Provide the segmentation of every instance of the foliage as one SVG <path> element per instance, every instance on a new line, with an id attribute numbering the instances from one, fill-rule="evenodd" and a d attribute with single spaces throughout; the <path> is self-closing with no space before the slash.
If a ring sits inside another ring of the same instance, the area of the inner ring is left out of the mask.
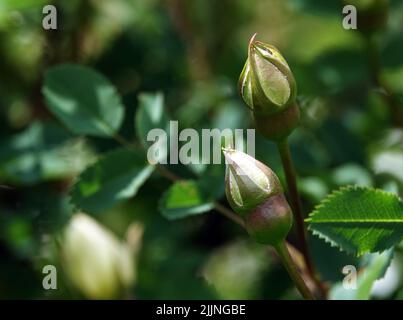
<path id="1" fill-rule="evenodd" d="M 139 188 L 151 174 L 154 168 L 147 163 L 145 158 L 138 154 L 124 149 L 118 149 L 108 153 L 94 164 L 88 167 L 85 171 L 81 173 L 72 189 L 70 194 L 72 203 L 78 208 L 91 213 L 101 212 L 112 207 L 120 201 L 133 197 Z"/>
<path id="2" fill-rule="evenodd" d="M 46 71 L 43 92 L 43 93 L 49 108 L 70 130 L 77 134 L 85 134 L 103 137 L 109 137 L 114 135 L 118 130 L 122 122 L 124 110 L 122 105 L 114 87 L 105 79 L 100 75 L 90 69 L 76 65 L 60 65 Z"/>
<path id="3" fill-rule="evenodd" d="M 192 215 L 210 211 L 214 207 L 214 203 L 202 194 L 202 190 L 195 181 L 189 180 L 185 181 L 181 181 L 173 184 L 165 193 L 162 197 L 160 205 L 161 214 L 168 219 L 176 219 Z"/>
<path id="4" fill-rule="evenodd" d="M 8 0 L 0 3 L 0 166 L 0 298 L 83 298 L 83 292 L 72 284 L 63 261 L 63 233 L 74 215 L 83 212 L 119 241 L 135 259 L 134 276 L 128 289 L 119 298 L 159 299 L 198 298 L 216 299 L 239 298 L 299 299 L 299 295 L 277 259 L 268 253 L 265 247 L 252 243 L 245 230 L 222 215 L 219 208 L 230 210 L 224 194 L 224 165 L 170 164 L 162 166 L 147 162 L 147 152 L 152 144 L 147 137 L 152 128 L 168 130 L 170 120 L 178 120 L 179 129 L 192 128 L 199 133 L 206 128 L 244 129 L 254 127 L 250 116 L 237 92 L 237 82 L 247 55 L 247 43 L 252 33 L 258 32 L 258 38 L 276 45 L 287 60 L 297 82 L 301 121 L 290 137 L 291 151 L 299 177 L 298 183 L 309 230 L 309 244 L 318 273 L 330 288 L 329 299 L 373 299 L 372 286 L 386 274 L 392 259 L 399 270 L 398 285 L 385 298 L 402 298 L 403 172 L 403 138 L 401 118 L 403 69 L 402 22 L 403 3 L 390 0 L 388 29 L 378 34 L 379 65 L 374 67 L 363 34 L 341 28 L 341 7 L 333 1 L 291 0 L 286 1 L 240 0 L 194 0 L 175 5 L 176 1 L 146 0 L 52 1 L 58 10 L 60 27 L 58 31 L 45 31 L 42 27 L 44 1 Z M 256 159 L 269 166 L 279 176 L 287 196 L 285 179 L 275 145 L 256 133 Z M 58 290 L 42 290 L 43 265 L 54 264 L 58 270 Z M 352 264 L 358 268 L 358 290 L 350 291 L 343 288 L 343 266 Z M 287 241 L 300 249 L 297 239 L 291 232 Z M 154 161 L 169 154 L 169 143 Z M 111 255 L 119 255 L 119 249 L 111 249 Z M 380 74 L 374 83 L 374 70 Z M 93 256 L 103 257 L 101 250 Z"/>
<path id="5" fill-rule="evenodd" d="M 347 187 L 339 190 L 326 197 L 310 216 L 307 220 L 313 233 L 346 251 L 361 255 L 368 252 L 372 252 L 383 251 L 400 242 L 403 235 L 403 203 L 396 195 L 379 190 L 361 187 Z"/>

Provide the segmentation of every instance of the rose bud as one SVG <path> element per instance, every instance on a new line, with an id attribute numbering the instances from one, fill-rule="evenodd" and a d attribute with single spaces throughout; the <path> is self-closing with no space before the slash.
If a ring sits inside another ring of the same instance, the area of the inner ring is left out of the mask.
<path id="1" fill-rule="evenodd" d="M 119 241 L 111 232 L 99 224 L 94 219 L 84 214 L 80 213 L 74 215 L 65 230 L 62 245 L 62 257 L 63 265 L 68 276 L 74 286 L 84 294 L 87 298 L 94 299 L 109 299 L 122 298 L 125 292 L 132 284 L 134 280 L 134 273 L 135 269 L 133 255 L 128 245 Z"/>
<path id="2" fill-rule="evenodd" d="M 242 152 L 231 149 L 224 149 L 223 151 L 227 161 L 226 176 L 226 196 L 232 209 L 242 217 L 249 235 L 257 242 L 265 244 L 276 245 L 285 239 L 292 225 L 292 214 L 290 206 L 284 196 L 280 181 L 272 170 L 261 162 Z"/>
<path id="3" fill-rule="evenodd" d="M 288 136 L 295 128 L 298 124 L 299 120 L 299 110 L 296 103 L 297 86 L 293 75 L 286 61 L 280 53 L 274 46 L 255 40 L 256 33 L 250 41 L 248 51 L 248 57 L 239 80 L 239 88 L 240 94 L 245 103 L 252 110 L 257 130 L 267 138 L 273 140 L 279 140 Z"/>

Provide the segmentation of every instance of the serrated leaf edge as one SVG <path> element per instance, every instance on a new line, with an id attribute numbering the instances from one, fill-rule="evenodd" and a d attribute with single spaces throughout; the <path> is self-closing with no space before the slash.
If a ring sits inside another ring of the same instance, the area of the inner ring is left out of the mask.
<path id="1" fill-rule="evenodd" d="M 376 188 L 372 188 L 358 185 L 350 185 L 346 186 L 343 186 L 337 190 L 332 191 L 329 195 L 318 204 L 305 220 L 305 222 L 310 222 L 312 217 L 322 208 L 333 199 L 333 198 L 351 190 L 363 190 L 374 191 L 382 194 L 389 197 L 398 198 L 399 201 L 402 201 L 399 196 L 393 193 L 384 191 L 384 190 Z M 308 224 L 308 230 L 310 230 L 312 234 L 323 240 L 331 246 L 331 247 L 336 248 L 341 252 L 345 252 L 348 254 L 355 255 L 359 257 L 367 253 L 381 253 L 391 248 L 389 248 L 372 252 L 368 250 L 362 251 L 356 251 L 349 248 L 341 245 L 331 239 L 323 234 L 315 230 Z"/>

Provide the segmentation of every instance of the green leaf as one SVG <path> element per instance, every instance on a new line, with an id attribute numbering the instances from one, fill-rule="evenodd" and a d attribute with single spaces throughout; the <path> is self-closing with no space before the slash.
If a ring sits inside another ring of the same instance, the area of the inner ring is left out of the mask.
<path id="1" fill-rule="evenodd" d="M 166 140 L 156 142 L 160 145 L 160 152 L 159 152 L 156 159 L 153 159 L 157 162 L 160 161 L 166 157 L 168 153 L 169 125 L 169 118 L 164 107 L 164 97 L 162 93 L 143 93 L 139 95 L 139 107 L 135 119 L 135 124 L 138 137 L 144 147 L 147 148 L 154 143 L 147 140 L 147 136 L 151 129 L 160 129 L 164 130 Z"/>
<path id="2" fill-rule="evenodd" d="M 358 274 L 357 284 L 355 289 L 351 288 L 344 288 L 342 283 L 336 284 L 329 293 L 330 299 L 335 300 L 366 300 L 370 298 L 371 290 L 376 280 L 382 278 L 386 272 L 387 267 L 388 268 L 393 257 L 394 249 L 389 249 L 391 250 L 386 251 L 381 254 L 374 254 L 370 255 L 369 259 L 368 264 L 363 271 Z"/>
<path id="3" fill-rule="evenodd" d="M 122 104 L 121 99 L 116 90 L 108 80 L 100 74 L 89 68 L 78 65 L 70 64 L 64 64 L 51 68 L 46 72 L 43 90 L 47 105 L 54 115 L 68 127 L 73 132 L 77 134 L 84 134 L 102 137 L 109 137 L 114 135 L 118 130 L 122 122 L 124 115 L 124 108 Z"/>
<path id="4" fill-rule="evenodd" d="M 400 241 L 403 235 L 403 202 L 394 194 L 385 192 L 381 190 L 361 187 L 348 186 L 334 192 L 325 198 L 310 215 L 306 221 L 309 222 L 309 228 L 315 234 L 341 249 L 359 256 L 367 252 L 376 252 L 385 250 L 391 247 Z"/>
<path id="5" fill-rule="evenodd" d="M 89 149 L 81 139 L 72 139 L 71 134 L 60 126 L 48 123 L 35 122 L 21 133 L 0 140 L 0 178 L 4 181 L 16 184 L 23 184 L 28 185 L 37 183 L 41 181 L 60 179 L 73 176 L 79 173 L 88 163 L 92 159 L 92 155 Z"/>
<path id="6" fill-rule="evenodd" d="M 169 119 L 166 113 L 164 106 L 164 98 L 163 94 L 159 92 L 160 93 L 141 93 L 138 98 L 139 100 L 139 107 L 136 116 L 135 122 L 136 126 L 137 134 L 143 145 L 147 147 L 150 143 L 147 140 L 147 135 L 149 131 L 154 128 L 160 128 L 166 131 L 169 127 Z"/>
<path id="7" fill-rule="evenodd" d="M 134 153 L 125 149 L 118 149 L 108 153 L 94 164 L 85 170 L 80 176 L 78 181 L 73 187 L 71 191 L 71 201 L 78 208 L 88 212 L 97 213 L 110 208 L 121 201 L 125 200 L 134 196 L 140 187 L 146 180 L 154 170 L 154 167 L 149 165 L 141 154 Z"/>
<path id="8" fill-rule="evenodd" d="M 185 180 L 174 183 L 164 194 L 160 203 L 160 211 L 165 218 L 172 220 L 185 217 L 191 215 L 195 215 L 210 211 L 214 206 L 213 202 L 203 191 L 196 181 L 190 180 Z"/>

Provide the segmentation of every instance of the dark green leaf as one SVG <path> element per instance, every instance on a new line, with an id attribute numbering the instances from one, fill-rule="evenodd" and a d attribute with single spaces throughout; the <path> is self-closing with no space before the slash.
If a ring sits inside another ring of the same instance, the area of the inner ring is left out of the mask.
<path id="1" fill-rule="evenodd" d="M 55 115 L 61 121 L 72 131 L 77 134 L 85 134 L 102 137 L 109 137 L 114 135 L 118 130 L 122 122 L 124 115 L 124 109 L 119 95 L 116 90 L 108 80 L 100 74 L 90 68 L 71 64 L 64 64 L 49 69 L 46 73 L 43 91 L 48 107 Z"/>
<path id="2" fill-rule="evenodd" d="M 124 200 L 134 196 L 140 187 L 146 180 L 154 170 L 154 167 L 148 164 L 142 155 L 123 149 L 118 149 L 107 154 L 83 172 L 71 191 L 71 200 L 75 206 L 88 212 L 97 213 L 107 209 Z"/>
<path id="3" fill-rule="evenodd" d="M 64 129 L 55 125 L 36 122 L 22 132 L 1 142 L 0 147 L 0 177 L 6 181 L 18 184 L 32 184 L 44 180 L 58 179 L 74 175 L 81 171 L 91 158 L 91 153 L 82 141 L 75 140 L 71 140 L 71 135 Z"/>

